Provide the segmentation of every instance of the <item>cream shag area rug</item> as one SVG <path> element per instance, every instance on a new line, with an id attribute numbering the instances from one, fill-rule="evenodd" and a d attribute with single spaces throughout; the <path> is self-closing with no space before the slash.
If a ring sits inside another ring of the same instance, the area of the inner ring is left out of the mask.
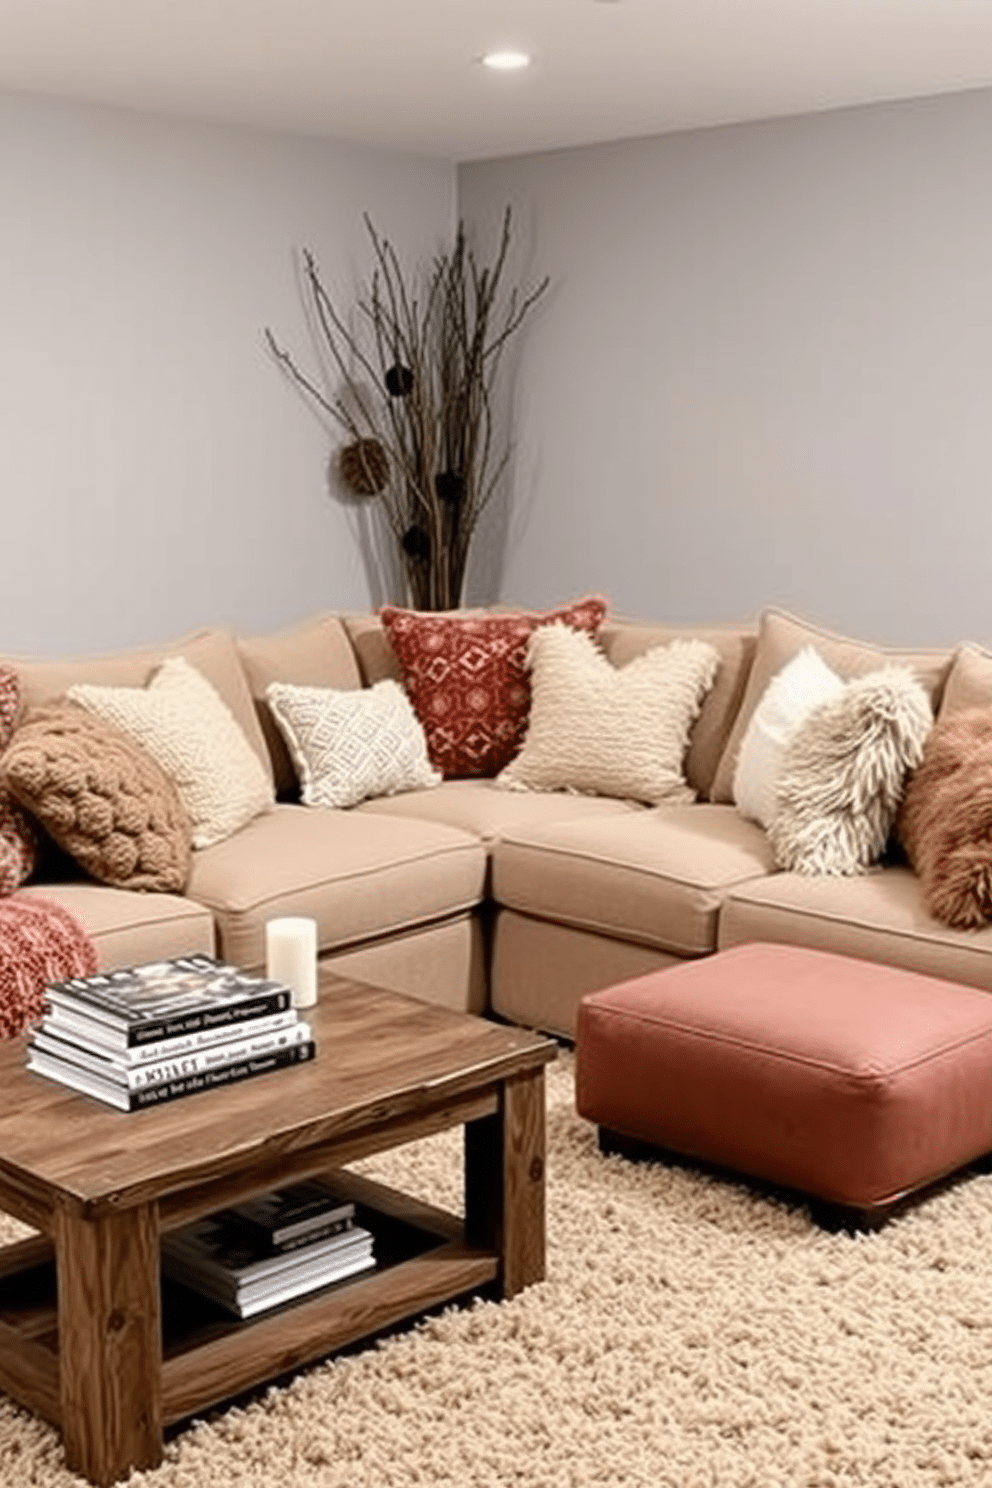
<path id="1" fill-rule="evenodd" d="M 194 1424 L 171 1440 L 161 1468 L 131 1475 L 130 1488 L 505 1488 L 614 1488 L 818 1488 L 992 1485 L 992 1177 L 969 1177 L 871 1235 L 828 1234 L 812 1226 L 806 1210 L 682 1169 L 599 1156 L 593 1128 L 573 1113 L 571 1057 L 564 1055 L 549 1071 L 549 1278 L 506 1304 L 482 1302 L 437 1316 L 366 1351 L 316 1366 L 283 1387 Z M 81 1482 L 64 1468 L 58 1434 L 0 1397 L 0 1483 L 3 1488 L 61 1488 Z M 450 1132 L 363 1164 L 364 1169 L 453 1209 L 460 1203 L 460 1137 Z M 0 1238 L 12 1239 L 18 1227 L 0 1219 Z"/>

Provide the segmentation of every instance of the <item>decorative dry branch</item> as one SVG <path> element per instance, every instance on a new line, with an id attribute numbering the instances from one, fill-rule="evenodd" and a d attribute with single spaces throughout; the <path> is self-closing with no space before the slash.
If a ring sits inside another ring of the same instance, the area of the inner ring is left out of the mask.
<path id="1" fill-rule="evenodd" d="M 460 222 L 452 248 L 435 256 L 420 300 L 408 286 L 395 249 L 364 217 L 374 256 L 369 288 L 357 298 L 356 330 L 335 307 L 310 250 L 303 251 L 304 286 L 315 337 L 340 381 L 340 391 L 325 392 L 266 327 L 265 338 L 276 360 L 310 402 L 348 435 L 338 457 L 338 473 L 353 495 L 378 500 L 399 547 L 410 603 L 421 609 L 448 609 L 460 604 L 471 540 L 507 466 L 509 449 L 494 455 L 493 390 L 505 346 L 549 284 L 547 277 L 525 294 L 514 286 L 501 302 L 500 288 L 511 238 L 511 211 L 507 207 L 495 260 L 480 267 Z"/>

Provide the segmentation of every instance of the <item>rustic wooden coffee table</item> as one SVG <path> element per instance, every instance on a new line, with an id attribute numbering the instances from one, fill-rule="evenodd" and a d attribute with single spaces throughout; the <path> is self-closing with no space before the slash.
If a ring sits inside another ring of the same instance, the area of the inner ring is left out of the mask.
<path id="1" fill-rule="evenodd" d="M 163 1427 L 447 1300 L 487 1287 L 506 1298 L 544 1276 L 545 1142 L 544 1066 L 557 1055 L 552 1040 L 325 974 L 312 1020 L 319 1051 L 314 1062 L 140 1112 L 122 1113 L 27 1071 L 21 1041 L 0 1047 L 0 1207 L 43 1233 L 0 1250 L 0 1389 L 62 1429 L 68 1466 L 101 1486 L 162 1459 Z M 465 1128 L 465 1221 L 351 1173 L 334 1179 L 377 1216 L 377 1270 L 242 1322 L 160 1278 L 159 1233 L 241 1198 L 459 1124 Z"/>

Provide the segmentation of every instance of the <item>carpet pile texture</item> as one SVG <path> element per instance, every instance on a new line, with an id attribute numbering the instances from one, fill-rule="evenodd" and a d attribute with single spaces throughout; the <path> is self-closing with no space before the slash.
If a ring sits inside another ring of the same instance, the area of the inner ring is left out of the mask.
<path id="1" fill-rule="evenodd" d="M 915 1488 L 992 1483 L 992 1177 L 976 1176 L 957 1182 L 872 1235 L 829 1234 L 814 1227 L 805 1208 L 688 1170 L 599 1156 L 593 1129 L 573 1112 L 571 1058 L 566 1054 L 549 1071 L 549 1273 L 546 1281 L 505 1304 L 482 1302 L 436 1316 L 369 1349 L 315 1366 L 289 1383 L 193 1424 L 170 1440 L 162 1466 L 130 1476 L 131 1488 L 506 1488 L 848 1488 Z M 81 1481 L 65 1470 L 58 1434 L 0 1396 L 0 1483 L 3 1488 L 66 1488 Z M 448 1133 L 366 1162 L 362 1169 L 454 1210 L 460 1203 L 460 1135 Z M 0 1218 L 0 1240 L 13 1239 L 21 1227 Z"/>

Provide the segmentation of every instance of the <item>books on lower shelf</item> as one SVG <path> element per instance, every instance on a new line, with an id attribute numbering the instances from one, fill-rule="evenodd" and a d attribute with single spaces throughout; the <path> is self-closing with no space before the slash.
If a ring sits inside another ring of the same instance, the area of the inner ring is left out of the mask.
<path id="1" fill-rule="evenodd" d="M 338 1202 L 322 1181 L 315 1179 L 301 1181 L 232 1206 L 228 1212 L 261 1244 L 273 1251 L 288 1250 L 335 1232 L 354 1219 L 355 1207 L 351 1201 Z"/>
<path id="2" fill-rule="evenodd" d="M 46 1012 L 28 1040 L 28 1068 L 125 1111 L 140 1109 L 201 1091 L 229 1084 L 312 1059 L 316 1051 L 309 1025 L 297 1017 L 288 987 L 200 954 L 93 976 L 68 979 L 46 988 Z"/>
<path id="3" fill-rule="evenodd" d="M 317 1181 L 296 1185 L 199 1219 L 161 1237 L 162 1270 L 167 1276 L 217 1303 L 244 1319 L 374 1267 L 372 1232 L 355 1223 L 355 1204 L 341 1201 Z M 307 1224 L 323 1215 L 324 1229 L 315 1224 L 300 1243 L 274 1247 L 272 1226 L 244 1218 L 248 1211 L 286 1215 L 305 1208 Z"/>

